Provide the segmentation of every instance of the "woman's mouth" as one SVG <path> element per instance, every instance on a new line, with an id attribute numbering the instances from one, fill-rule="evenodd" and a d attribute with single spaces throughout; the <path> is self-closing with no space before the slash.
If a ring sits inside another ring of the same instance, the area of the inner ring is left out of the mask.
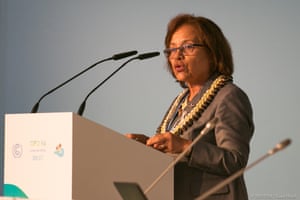
<path id="1" fill-rule="evenodd" d="M 175 65 L 174 68 L 176 72 L 181 72 L 185 71 L 185 66 L 183 65 Z"/>

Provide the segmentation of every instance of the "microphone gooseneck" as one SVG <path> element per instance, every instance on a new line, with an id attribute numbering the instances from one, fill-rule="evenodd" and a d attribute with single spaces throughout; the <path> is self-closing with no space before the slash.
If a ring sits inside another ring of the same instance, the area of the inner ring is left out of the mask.
<path id="1" fill-rule="evenodd" d="M 136 59 L 142 60 L 154 57 L 160 55 L 160 53 L 158 52 L 149 52 L 151 53 L 147 53 L 141 54 L 128 60 L 125 62 L 118 68 L 114 71 L 105 79 L 100 83 L 93 89 L 88 93 L 84 100 L 81 104 L 78 110 L 77 114 L 81 116 L 83 116 L 82 115 L 84 111 L 86 106 L 86 102 L 90 95 L 92 94 L 101 86 L 107 81 L 115 74 L 125 66 L 125 65 L 134 60 L 138 60 Z"/>
<path id="2" fill-rule="evenodd" d="M 54 88 L 47 92 L 43 95 L 40 98 L 37 102 L 33 107 L 31 111 L 31 113 L 35 113 L 38 111 L 39 105 L 42 99 L 44 98 L 58 89 L 65 85 L 71 81 L 89 70 L 93 68 L 99 64 L 104 62 L 106 61 L 113 60 L 117 60 L 125 58 L 131 56 L 136 55 L 138 52 L 134 50 L 135 51 L 130 51 L 117 54 L 113 55 L 113 56 L 99 61 L 93 64 L 87 68 L 80 72 L 76 74 L 72 77 Z"/>
<path id="3" fill-rule="evenodd" d="M 205 199 L 214 193 L 240 176 L 246 171 L 258 164 L 260 162 L 272 155 L 273 155 L 279 151 L 282 150 L 287 147 L 291 143 L 291 139 L 286 139 L 281 142 L 277 144 L 274 148 L 270 150 L 264 155 L 245 168 L 243 168 L 232 175 L 230 176 L 226 179 L 210 189 L 210 190 L 207 191 L 200 196 L 199 200 L 203 200 Z"/>
<path id="4" fill-rule="evenodd" d="M 196 143 L 205 135 L 214 128 L 218 120 L 216 117 L 208 122 L 207 123 L 200 133 L 185 150 L 178 155 L 168 166 L 151 184 L 144 192 L 144 194 L 148 193 L 161 179 L 162 177 L 166 175 L 168 171 L 174 167 L 191 149 L 195 144 Z"/>

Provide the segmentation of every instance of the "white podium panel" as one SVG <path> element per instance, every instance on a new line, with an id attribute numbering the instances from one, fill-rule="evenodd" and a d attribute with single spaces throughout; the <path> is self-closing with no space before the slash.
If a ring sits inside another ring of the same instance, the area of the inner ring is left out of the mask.
<path id="1" fill-rule="evenodd" d="M 133 140 L 128 139 L 123 135 L 103 126 L 72 113 L 39 113 L 37 114 L 7 114 L 5 117 L 5 150 L 4 173 L 4 196 L 9 196 L 23 198 L 47 200 L 54 199 L 59 200 L 122 199 L 113 184 L 114 181 L 137 182 L 145 190 L 165 168 L 171 162 L 173 158 Z M 170 171 L 147 195 L 149 199 L 173 199 L 173 170 Z"/>

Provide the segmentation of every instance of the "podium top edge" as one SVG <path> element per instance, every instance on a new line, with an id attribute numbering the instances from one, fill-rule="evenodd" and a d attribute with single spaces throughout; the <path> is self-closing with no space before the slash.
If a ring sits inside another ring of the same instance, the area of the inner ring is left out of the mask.
<path id="1" fill-rule="evenodd" d="M 53 115 L 58 114 L 73 114 L 77 115 L 76 113 L 72 112 L 40 112 L 38 113 L 5 113 L 5 115 L 42 115 L 49 114 Z"/>

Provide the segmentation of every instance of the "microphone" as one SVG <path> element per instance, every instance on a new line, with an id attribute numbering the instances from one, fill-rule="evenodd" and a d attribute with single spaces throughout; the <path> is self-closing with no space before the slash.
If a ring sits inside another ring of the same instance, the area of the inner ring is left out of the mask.
<path id="1" fill-rule="evenodd" d="M 54 88 L 49 91 L 40 97 L 40 98 L 37 102 L 33 107 L 31 111 L 31 113 L 35 113 L 38 111 L 39 105 L 42 99 L 44 98 L 58 89 L 65 85 L 71 81 L 89 70 L 93 68 L 97 65 L 103 62 L 111 60 L 119 60 L 127 57 L 132 56 L 137 54 L 137 51 L 127 51 L 129 52 L 125 52 L 113 55 L 113 56 L 99 61 L 90 66 L 72 77 Z"/>
<path id="2" fill-rule="evenodd" d="M 137 59 L 142 60 L 154 57 L 160 55 L 160 53 L 158 52 L 149 52 L 151 53 L 147 53 L 141 54 L 128 60 L 124 63 L 112 73 L 104 80 L 99 84 L 92 90 L 91 90 L 85 98 L 83 102 L 81 104 L 78 110 L 77 114 L 81 116 L 83 116 L 82 115 L 84 111 L 86 106 L 86 102 L 90 95 L 92 94 L 101 86 L 108 80 L 116 73 L 121 69 L 128 63 L 132 61 Z"/>
<path id="3" fill-rule="evenodd" d="M 214 118 L 207 123 L 200 133 L 185 150 L 178 155 L 168 166 L 151 184 L 144 192 L 145 194 L 149 192 L 161 179 L 164 175 L 165 176 L 167 172 L 171 169 L 184 157 L 199 140 L 211 130 L 214 128 L 218 120 L 217 118 Z"/>
<path id="4" fill-rule="evenodd" d="M 276 145 L 273 149 L 269 150 L 266 154 L 245 168 L 243 168 L 232 175 L 209 190 L 204 193 L 200 196 L 199 200 L 203 200 L 210 196 L 210 195 L 214 193 L 240 176 L 247 170 L 248 170 L 253 167 L 257 164 L 265 159 L 270 156 L 273 155 L 279 151 L 284 149 L 285 148 L 289 145 L 290 145 L 291 141 L 290 139 L 286 139 Z"/>

